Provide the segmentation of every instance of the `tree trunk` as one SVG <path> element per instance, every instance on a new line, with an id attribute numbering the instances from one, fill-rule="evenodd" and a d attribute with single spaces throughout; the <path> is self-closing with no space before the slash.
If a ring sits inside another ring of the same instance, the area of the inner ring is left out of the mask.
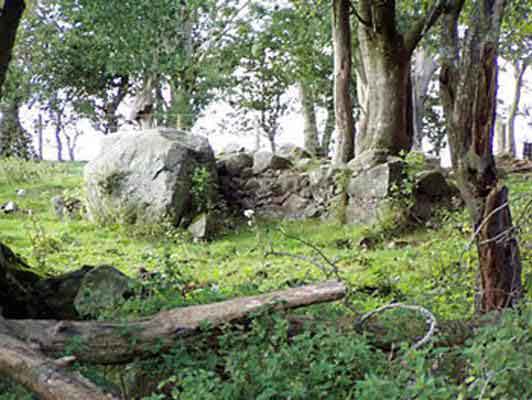
<path id="1" fill-rule="evenodd" d="M 129 119 L 130 120 L 138 123 L 141 129 L 149 129 L 153 127 L 154 123 L 154 118 L 153 114 L 154 110 L 154 97 L 155 83 L 152 76 L 145 76 L 142 83 L 140 90 L 135 96 L 135 100 Z"/>
<path id="2" fill-rule="evenodd" d="M 38 148 L 38 153 L 37 155 L 39 160 L 43 160 L 44 159 L 43 155 L 44 137 L 44 128 L 42 116 L 43 115 L 39 114 L 38 117 L 36 125 L 37 134 Z"/>
<path id="3" fill-rule="evenodd" d="M 62 124 L 62 112 L 60 111 L 55 111 L 55 131 L 54 133 L 56 142 L 57 150 L 57 160 L 61 162 L 63 161 L 63 145 L 61 137 L 61 132 L 63 127 Z"/>
<path id="4" fill-rule="evenodd" d="M 304 126 L 304 147 L 311 155 L 316 156 L 319 154 L 319 144 L 314 99 L 312 88 L 304 82 L 300 82 L 299 85 L 300 99 L 302 106 Z"/>
<path id="5" fill-rule="evenodd" d="M 278 310 L 287 310 L 340 299 L 345 296 L 346 288 L 341 282 L 330 281 L 317 284 L 282 290 L 262 295 L 238 298 L 222 302 L 178 308 L 160 312 L 152 317 L 139 320 L 118 322 L 108 321 L 4 320 L 0 319 L 0 332 L 3 328 L 11 336 L 20 340 L 31 340 L 35 348 L 50 356 L 61 354 L 73 339 L 76 338 L 83 344 L 73 349 L 73 355 L 78 361 L 96 364 L 119 364 L 154 356 L 154 350 L 157 354 L 167 351 L 181 339 L 199 334 L 206 324 L 212 328 L 244 320 L 253 314 L 265 309 Z M 0 340 L 0 364 L 4 356 L 3 345 Z"/>
<path id="6" fill-rule="evenodd" d="M 335 128 L 335 115 L 334 102 L 332 98 L 327 104 L 327 116 L 321 142 L 321 155 L 324 157 L 328 157 L 330 150 L 331 141 Z"/>
<path id="7" fill-rule="evenodd" d="M 7 96 L 0 104 L 0 110 L 2 114 L 0 125 L 0 157 L 14 157 L 24 159 L 30 159 L 34 153 L 31 137 L 28 133 L 22 126 L 20 122 L 19 111 L 19 104 L 17 100 Z"/>
<path id="8" fill-rule="evenodd" d="M 177 129 L 187 132 L 192 128 L 196 120 L 196 116 L 193 110 L 192 103 L 192 96 L 187 85 L 180 84 L 179 86 L 172 86 L 172 95 L 171 104 L 172 112 L 175 117 L 175 125 Z"/>
<path id="9" fill-rule="evenodd" d="M 0 10 L 0 101 L 2 98 L 2 90 L 5 80 L 10 60 L 11 60 L 12 52 L 15 42 L 17 29 L 19 25 L 21 18 L 25 8 L 25 4 L 24 0 L 4 0 L 3 5 L 3 9 Z"/>
<path id="10" fill-rule="evenodd" d="M 501 122 L 499 117 L 496 117 L 495 126 L 495 134 L 496 142 L 497 154 L 502 155 L 506 153 L 507 146 L 506 142 L 507 128 L 505 123 Z"/>
<path id="11" fill-rule="evenodd" d="M 478 311 L 486 312 L 503 308 L 514 304 L 522 296 L 521 271 L 518 244 L 515 238 L 508 200 L 507 189 L 498 182 L 492 150 L 496 104 L 497 76 L 497 46 L 505 0 L 483 0 L 475 12 L 480 15 L 472 15 L 464 42 L 458 40 L 458 20 L 464 5 L 464 0 L 455 0 L 447 10 L 443 20 L 442 45 L 442 69 L 440 79 L 440 88 L 453 164 L 456 173 L 458 186 L 472 219 L 479 256 L 481 291 Z M 459 43 L 465 43 L 464 48 L 459 48 Z"/>
<path id="12" fill-rule="evenodd" d="M 414 51 L 414 61 L 412 71 L 413 120 L 413 148 L 418 151 L 422 151 L 423 129 L 423 119 L 425 111 L 425 101 L 427 97 L 430 82 L 437 69 L 438 65 L 435 59 L 426 48 L 422 47 Z"/>
<path id="13" fill-rule="evenodd" d="M 119 397 L 108 393 L 104 393 L 101 389 L 78 373 L 65 371 L 63 364 L 75 361 L 75 359 L 67 358 L 56 360 L 45 357 L 37 351 L 27 342 L 22 341 L 10 336 L 8 330 L 2 330 L 1 322 L 2 318 L 0 315 L 0 346 L 2 350 L 0 357 L 0 374 L 7 376 L 30 390 L 42 400 L 70 400 L 74 399 L 95 400 L 118 400 Z"/>
<path id="14" fill-rule="evenodd" d="M 352 104 L 352 100 L 350 94 L 352 60 L 351 47 L 350 4 L 350 0 L 333 0 L 332 24 L 334 51 L 334 97 L 336 128 L 337 138 L 336 149 L 334 158 L 335 162 L 341 162 L 346 163 L 354 158 L 354 126 Z"/>
<path id="15" fill-rule="evenodd" d="M 72 134 L 67 134 L 66 131 L 64 135 L 65 137 L 70 161 L 75 161 L 75 150 L 77 146 L 77 142 L 79 137 L 81 136 L 82 132 L 76 129 L 76 131 Z"/>
<path id="16" fill-rule="evenodd" d="M 116 93 L 113 93 L 110 97 L 110 101 L 105 105 L 103 109 L 104 113 L 105 123 L 102 130 L 103 130 L 104 135 L 118 131 L 119 125 L 119 119 L 117 113 L 118 108 L 122 102 L 129 92 L 130 85 L 128 76 L 119 76 L 116 85 Z"/>
<path id="17" fill-rule="evenodd" d="M 391 154 L 397 154 L 402 150 L 409 151 L 412 144 L 413 131 L 412 126 L 412 94 L 410 82 L 410 65 L 411 51 L 404 46 L 402 37 L 394 29 L 390 32 L 375 32 L 369 27 L 359 23 L 358 33 L 361 59 L 367 84 L 366 93 L 366 102 L 364 111 L 366 119 L 363 131 L 359 131 L 357 139 L 357 155 L 369 149 L 382 149 Z M 371 7 L 362 10 L 363 17 L 371 19 Z M 388 23 L 393 25 L 396 21 L 390 20 Z"/>
<path id="18" fill-rule="evenodd" d="M 362 74 L 366 83 L 365 94 L 365 104 L 361 102 L 364 121 L 360 126 L 357 138 L 357 154 L 372 149 L 378 149 L 390 154 L 396 155 L 402 151 L 409 151 L 413 140 L 412 87 L 410 71 L 410 62 L 413 51 L 421 39 L 441 15 L 445 2 L 439 0 L 427 14 L 410 23 L 410 30 L 402 34 L 397 27 L 396 9 L 394 1 L 378 2 L 371 0 L 360 0 L 359 10 L 356 14 L 359 19 L 358 30 Z"/>
<path id="19" fill-rule="evenodd" d="M 523 83 L 523 78 L 528 65 L 526 61 L 520 63 L 516 62 L 513 63 L 514 73 L 514 94 L 510 108 L 508 117 L 507 130 L 508 139 L 507 142 L 508 147 L 508 151 L 513 157 L 517 156 L 515 136 L 515 121 L 519 108 Z"/>

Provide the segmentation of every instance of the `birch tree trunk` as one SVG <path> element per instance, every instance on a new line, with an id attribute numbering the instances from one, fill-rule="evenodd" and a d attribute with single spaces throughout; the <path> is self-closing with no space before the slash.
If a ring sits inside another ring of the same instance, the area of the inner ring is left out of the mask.
<path id="1" fill-rule="evenodd" d="M 318 130 L 316 120 L 315 106 L 313 93 L 311 87 L 303 82 L 299 82 L 299 91 L 303 117 L 304 127 L 304 147 L 311 155 L 316 156 L 320 153 L 319 149 Z"/>
<path id="2" fill-rule="evenodd" d="M 523 82 L 523 78 L 528 65 L 527 61 L 522 62 L 513 62 L 514 74 L 514 94 L 510 108 L 508 117 L 507 130 L 507 138 L 508 152 L 515 157 L 517 156 L 515 136 L 515 120 L 518 113 L 522 90 Z"/>
<path id="3" fill-rule="evenodd" d="M 464 0 L 454 0 L 446 11 L 443 20 L 442 45 L 442 69 L 440 79 L 441 96 L 446 120 L 453 165 L 457 178 L 457 183 L 472 220 L 479 257 L 480 279 L 481 286 L 478 304 L 479 311 L 484 312 L 501 309 L 513 305 L 522 296 L 521 267 L 518 244 L 514 234 L 507 190 L 498 180 L 492 151 L 496 102 L 497 78 L 497 49 L 501 23 L 505 4 L 504 0 L 483 0 L 471 12 L 467 28 L 467 37 L 460 42 L 458 38 L 458 21 L 464 5 Z"/>
<path id="4" fill-rule="evenodd" d="M 39 114 L 37 120 L 36 126 L 37 134 L 38 147 L 37 150 L 37 156 L 39 160 L 44 160 L 43 156 L 44 136 L 44 126 L 42 116 L 43 115 Z"/>
<path id="5" fill-rule="evenodd" d="M 350 5 L 350 0 L 333 0 L 332 26 L 333 32 L 334 56 L 334 97 L 337 140 L 334 161 L 346 163 L 354 157 L 354 126 L 352 105 L 352 101 L 349 91 L 351 80 L 352 59 L 351 48 Z"/>
<path id="6" fill-rule="evenodd" d="M 333 135 L 335 128 L 335 116 L 334 101 L 328 101 L 327 108 L 327 115 L 325 125 L 323 132 L 321 144 L 321 155 L 324 157 L 328 157 L 330 151 L 332 135 Z"/>
<path id="7" fill-rule="evenodd" d="M 497 154 L 502 155 L 506 153 L 507 147 L 507 141 L 506 143 L 507 135 L 507 127 L 505 123 L 501 121 L 500 122 L 500 118 L 496 118 L 495 127 L 495 131 Z"/>
<path id="8" fill-rule="evenodd" d="M 422 151 L 423 129 L 423 119 L 425 111 L 425 101 L 427 97 L 430 82 L 438 67 L 438 65 L 435 59 L 425 47 L 420 47 L 414 53 L 412 71 L 412 85 L 413 107 L 413 148 L 418 151 Z"/>

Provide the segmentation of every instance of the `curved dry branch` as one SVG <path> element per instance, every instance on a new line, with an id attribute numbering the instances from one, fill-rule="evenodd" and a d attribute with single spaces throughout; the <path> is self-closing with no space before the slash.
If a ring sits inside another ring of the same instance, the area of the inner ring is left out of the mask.
<path id="1" fill-rule="evenodd" d="M 420 340 L 412 345 L 411 349 L 414 350 L 419 348 L 428 343 L 434 334 L 437 325 L 437 321 L 434 315 L 424 307 L 413 305 L 408 305 L 400 303 L 393 303 L 381 307 L 374 310 L 363 315 L 358 321 L 358 325 L 361 326 L 373 316 L 384 311 L 391 309 L 397 308 L 401 308 L 416 311 L 420 313 L 427 318 L 427 321 L 429 325 L 429 328 L 425 336 Z"/>

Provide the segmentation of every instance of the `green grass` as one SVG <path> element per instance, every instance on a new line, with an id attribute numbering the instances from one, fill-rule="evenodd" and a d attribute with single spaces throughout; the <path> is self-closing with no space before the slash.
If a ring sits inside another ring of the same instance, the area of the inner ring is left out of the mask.
<path id="1" fill-rule="evenodd" d="M 245 225 L 208 243 L 193 243 L 186 233 L 158 226 L 131 227 L 121 226 L 100 226 L 81 219 L 59 220 L 52 210 L 51 197 L 60 194 L 82 196 L 82 163 L 22 163 L 9 160 L 0 162 L 0 204 L 14 199 L 23 210 L 12 215 L 3 215 L 0 219 L 1 240 L 11 247 L 42 273 L 57 274 L 87 265 L 109 264 L 134 277 L 140 268 L 161 270 L 165 253 L 169 255 L 168 260 L 198 287 L 217 285 L 225 296 L 266 291 L 301 283 L 327 279 L 327 275 L 310 263 L 289 257 L 265 255 L 271 251 L 321 258 L 313 250 L 296 239 L 286 237 L 281 231 L 316 245 L 330 260 L 335 260 L 340 274 L 353 288 L 352 303 L 362 312 L 392 300 L 399 300 L 425 305 L 444 318 L 462 318 L 473 312 L 472 299 L 477 266 L 474 248 L 464 253 L 471 232 L 465 212 L 444 215 L 438 230 L 420 230 L 382 241 L 371 251 L 358 246 L 361 237 L 368 234 L 368 228 L 317 221 L 289 222 L 258 221 L 252 228 Z M 528 245 L 522 246 L 524 276 L 530 277 L 532 231 L 530 217 L 524 209 L 532 187 L 530 176 L 512 176 L 508 181 L 514 201 L 512 205 L 514 214 L 522 225 L 520 238 Z M 26 189 L 26 197 L 16 197 L 15 190 Z"/>
<path id="2" fill-rule="evenodd" d="M 0 160 L 0 204 L 14 199 L 22 210 L 14 214 L 0 216 L 0 240 L 17 252 L 42 274 L 58 274 L 87 265 L 109 264 L 134 277 L 142 267 L 162 274 L 150 299 L 131 299 L 119 309 L 102 311 L 102 318 L 133 318 L 177 306 L 214 301 L 333 278 L 334 274 L 324 272 L 310 263 L 292 257 L 271 255 L 271 251 L 315 258 L 327 268 L 327 263 L 310 247 L 302 243 L 297 237 L 320 249 L 337 267 L 338 273 L 351 287 L 349 303 L 359 314 L 393 301 L 422 305 L 434 312 L 438 319 L 466 319 L 472 315 L 474 287 L 478 264 L 474 248 L 464 251 L 472 233 L 465 212 L 442 213 L 438 229 L 421 229 L 391 238 L 380 229 L 318 221 L 290 222 L 258 221 L 251 227 L 244 225 L 207 243 L 194 243 L 185 232 L 162 226 L 100 226 L 81 219 L 58 219 L 52 209 L 51 198 L 59 194 L 82 196 L 82 163 L 38 163 Z M 150 399 L 281 398 L 382 398 L 427 398 L 436 399 L 477 398 L 485 382 L 495 381 L 490 399 L 511 391 L 515 380 L 527 376 L 526 359 L 530 352 L 525 338 L 530 315 L 528 310 L 507 320 L 501 328 L 486 330 L 462 349 L 431 349 L 413 354 L 400 364 L 369 345 L 362 336 L 325 327 L 314 336 L 303 336 L 292 342 L 286 340 L 285 323 L 275 315 L 255 323 L 250 333 L 226 332 L 213 350 L 210 339 L 189 348 L 178 347 L 162 359 L 128 367 L 128 371 L 151 370 L 156 380 L 181 388 L 172 396 L 153 395 Z M 530 287 L 532 275 L 532 224 L 530 211 L 526 209 L 532 190 L 532 176 L 509 176 L 514 219 L 520 225 L 521 252 L 525 285 Z M 339 303 L 307 307 L 298 312 L 327 318 L 330 323 L 348 314 L 348 310 Z M 29 398 L 23 392 L 0 379 L 0 400 Z M 409 333 L 409 316 L 404 330 L 397 328 L 399 318 L 392 312 L 389 335 Z M 382 238 L 372 250 L 358 246 L 362 237 Z M 432 373 L 435 364 L 454 372 L 462 363 L 462 378 L 455 377 L 455 372 Z M 101 370 L 81 367 L 86 375 L 101 380 Z M 273 386 L 288 397 L 267 397 Z M 17 197 L 15 191 L 22 188 L 27 190 L 26 197 Z M 519 350 L 511 348 L 516 340 L 523 341 Z M 484 352 L 488 343 L 492 351 L 484 359 Z M 508 361 L 499 369 L 501 357 Z M 188 291 L 186 297 L 180 294 L 185 287 Z"/>

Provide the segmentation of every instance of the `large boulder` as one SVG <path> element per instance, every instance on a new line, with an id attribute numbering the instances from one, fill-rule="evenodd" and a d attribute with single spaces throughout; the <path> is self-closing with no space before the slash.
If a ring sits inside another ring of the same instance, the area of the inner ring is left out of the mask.
<path id="1" fill-rule="evenodd" d="M 170 128 L 157 128 L 143 131 L 121 132 L 106 137 L 103 141 L 101 153 L 85 167 L 85 183 L 86 187 L 88 215 L 91 220 L 102 222 L 113 221 L 132 223 L 158 223 L 165 220 L 177 226 L 188 212 L 197 213 L 197 208 L 193 203 L 193 193 L 215 193 L 204 188 L 193 188 L 193 178 L 198 170 L 209 174 L 208 182 L 203 179 L 202 184 L 212 184 L 217 182 L 216 166 L 213 151 L 206 138 L 194 135 L 188 135 Z"/>

